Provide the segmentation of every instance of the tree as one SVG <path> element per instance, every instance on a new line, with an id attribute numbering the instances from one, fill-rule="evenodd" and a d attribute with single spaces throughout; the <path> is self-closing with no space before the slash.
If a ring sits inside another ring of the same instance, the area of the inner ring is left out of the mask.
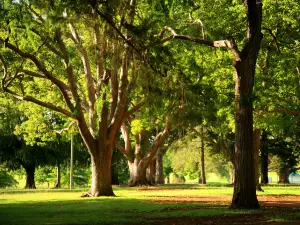
<path id="1" fill-rule="evenodd" d="M 124 120 L 140 106 L 138 102 L 127 111 L 126 105 L 130 103 L 128 97 L 135 79 L 134 56 L 129 41 L 121 42 L 130 38 L 131 34 L 125 27 L 133 25 L 136 2 L 132 1 L 98 3 L 93 1 L 83 2 L 78 1 L 75 5 L 71 2 L 57 0 L 40 3 L 36 1 L 21 1 L 16 2 L 6 1 L 1 10 L 1 20 L 0 43 L 4 46 L 1 50 L 0 60 L 4 69 L 2 84 L 3 90 L 20 100 L 32 102 L 38 105 L 60 113 L 76 122 L 77 126 L 91 156 L 92 168 L 92 183 L 88 196 L 114 196 L 111 184 L 111 160 L 116 137 Z M 117 29 L 112 18 L 122 16 L 121 28 Z M 122 35 L 120 29 L 126 30 L 126 36 Z"/>
<path id="2" fill-rule="evenodd" d="M 270 152 L 271 152 L 273 156 L 269 167 L 275 171 L 276 171 L 279 176 L 279 180 L 278 183 L 289 183 L 289 177 L 290 173 L 295 172 L 296 172 L 297 159 L 299 158 L 298 153 L 299 149 L 297 149 L 297 143 L 293 142 L 292 140 L 288 138 L 284 139 L 279 137 L 280 138 L 272 139 L 274 140 L 269 140 L 269 144 Z"/>
<path id="3" fill-rule="evenodd" d="M 174 39 L 178 39 L 190 41 L 203 45 L 206 45 L 217 48 L 227 48 L 234 54 L 234 63 L 233 63 L 236 73 L 236 84 L 235 88 L 236 92 L 236 109 L 235 150 L 236 156 L 235 169 L 235 178 L 234 191 L 231 208 L 259 208 L 259 204 L 256 197 L 255 182 L 253 162 L 253 90 L 255 69 L 262 36 L 261 32 L 262 12 L 262 3 L 255 0 L 244 0 L 244 6 L 246 11 L 248 27 L 247 30 L 247 41 L 241 51 L 238 50 L 238 47 L 234 40 L 210 41 L 193 37 L 186 35 L 178 35 L 171 27 L 165 27 L 158 36 L 161 38 L 166 31 L 170 32 L 171 36 L 165 38 L 160 42 L 165 42 Z"/>
<path id="4" fill-rule="evenodd" d="M 151 179 L 147 179 L 146 172 L 147 169 L 153 161 L 154 158 L 159 148 L 162 147 L 166 138 L 169 134 L 171 127 L 171 123 L 167 118 L 166 120 L 164 129 L 155 136 L 151 134 L 148 130 L 138 125 L 131 131 L 134 137 L 135 145 L 134 153 L 131 144 L 130 132 L 128 128 L 124 123 L 122 126 L 122 134 L 125 143 L 125 147 L 119 144 L 117 146 L 119 149 L 125 156 L 128 160 L 128 164 L 130 173 L 130 179 L 128 183 L 129 186 L 146 185 L 151 184 Z M 149 176 L 155 176 L 155 173 L 152 167 L 152 174 Z M 140 124 L 140 120 L 136 120 L 137 123 Z M 153 139 L 152 143 L 150 142 L 152 137 Z"/>
<path id="5" fill-rule="evenodd" d="M 171 169 L 167 169 L 179 175 L 187 176 L 190 179 L 201 179 L 201 158 L 199 152 L 199 145 L 201 145 L 201 139 L 199 136 L 195 136 L 195 132 L 189 132 L 183 137 L 173 143 L 169 148 L 168 152 L 166 153 L 165 160 L 167 164 L 170 159 Z M 214 145 L 210 145 L 206 141 L 205 150 L 205 171 L 209 173 L 213 173 L 217 174 L 220 178 L 224 178 L 229 181 L 230 163 L 228 159 L 227 160 L 221 152 L 217 153 Z M 165 169 L 168 168 L 166 164 Z"/>

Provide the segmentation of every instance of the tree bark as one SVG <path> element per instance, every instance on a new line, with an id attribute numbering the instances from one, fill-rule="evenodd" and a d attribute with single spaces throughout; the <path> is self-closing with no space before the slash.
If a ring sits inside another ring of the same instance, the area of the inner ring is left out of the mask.
<path id="1" fill-rule="evenodd" d="M 263 129 L 262 136 L 261 141 L 262 139 L 261 148 L 261 183 L 263 184 L 267 184 L 269 183 L 268 178 L 268 151 L 267 138 L 267 134 Z"/>
<path id="2" fill-rule="evenodd" d="M 160 147 L 157 153 L 156 164 L 156 183 L 159 184 L 163 184 L 165 183 L 164 179 L 163 166 L 163 156 L 164 150 L 161 146 L 161 149 Z"/>
<path id="3" fill-rule="evenodd" d="M 231 208 L 236 208 L 240 209 L 245 208 L 250 209 L 255 208 L 259 208 L 259 205 L 256 194 L 255 173 L 253 165 L 253 89 L 255 70 L 262 37 L 261 30 L 262 3 L 255 0 L 245 0 L 244 3 L 247 14 L 248 24 L 247 36 L 248 40 L 240 54 L 235 60 L 234 65 L 236 72 L 236 118 L 235 151 L 236 155 L 235 170 L 235 177 L 234 190 Z"/>
<path id="4" fill-rule="evenodd" d="M 35 165 L 33 164 L 34 165 L 29 165 L 25 167 L 24 168 L 26 172 L 26 182 L 25 189 L 36 189 L 34 175 L 35 177 Z"/>
<path id="5" fill-rule="evenodd" d="M 144 166 L 142 162 L 142 164 L 138 163 L 136 160 L 132 163 L 133 162 L 128 162 L 130 174 L 130 180 L 128 181 L 128 185 L 129 187 L 138 186 L 142 186 L 147 185 L 145 186 L 151 185 L 151 183 L 147 178 L 146 173 L 147 167 Z"/>
<path id="6" fill-rule="evenodd" d="M 151 185 L 155 185 L 155 181 L 156 169 L 156 158 L 152 159 L 149 165 L 149 177 L 148 179 Z"/>
<path id="7" fill-rule="evenodd" d="M 252 109 L 253 105 L 252 99 L 253 79 L 255 67 L 255 63 L 252 62 L 257 60 L 255 59 L 250 60 L 251 56 L 248 60 L 236 62 L 235 66 L 237 75 L 236 83 L 236 87 L 238 91 L 238 101 L 236 101 L 237 108 L 236 111 L 236 125 L 235 148 L 236 157 L 235 166 L 235 176 L 234 191 L 231 208 L 259 208 L 259 206 L 256 194 L 255 173 L 253 165 L 253 113 Z"/>
<path id="8" fill-rule="evenodd" d="M 255 174 L 256 190 L 259 191 L 263 191 L 260 184 L 259 179 L 259 150 L 261 145 L 260 144 L 261 133 L 261 129 L 255 129 L 253 133 L 253 162 L 254 166 Z"/>
<path id="9" fill-rule="evenodd" d="M 204 141 L 202 137 L 201 140 L 201 184 L 206 184 L 205 166 L 205 160 L 204 155 L 205 157 L 204 149 L 205 151 Z M 201 132 L 203 138 L 203 128 L 201 125 Z M 199 182 L 200 184 L 200 181 Z"/>
<path id="10" fill-rule="evenodd" d="M 280 169 L 279 174 L 279 179 L 278 183 L 283 184 L 287 184 L 291 183 L 289 181 L 289 169 L 285 167 L 284 167 Z"/>
<path id="11" fill-rule="evenodd" d="M 112 189 L 111 180 L 111 167 L 112 151 L 109 147 L 101 148 L 101 146 L 99 146 L 97 150 L 99 150 L 91 157 L 92 163 L 92 183 L 90 191 L 91 196 L 95 197 L 102 196 L 115 196 L 115 195 Z"/>
<path id="12" fill-rule="evenodd" d="M 151 163 L 156 163 L 154 159 L 158 150 L 163 144 L 166 138 L 169 134 L 169 130 L 171 129 L 171 124 L 166 117 L 166 125 L 163 131 L 158 134 L 155 138 L 152 145 L 150 145 L 150 134 L 148 130 L 143 130 L 138 134 L 135 135 L 135 147 L 134 156 L 132 155 L 131 150 L 131 142 L 129 136 L 129 131 L 125 124 L 122 125 L 122 134 L 124 138 L 125 142 L 125 148 L 119 144 L 116 146 L 125 156 L 128 160 L 128 164 L 130 173 L 130 179 L 128 182 L 128 186 L 147 185 L 151 185 L 151 181 L 147 179 L 146 173 L 148 168 Z M 151 167 L 151 179 L 155 181 L 155 164 Z"/>
<path id="13" fill-rule="evenodd" d="M 61 176 L 60 165 L 58 162 L 57 166 L 56 175 L 56 182 L 54 186 L 54 188 L 61 188 Z"/>

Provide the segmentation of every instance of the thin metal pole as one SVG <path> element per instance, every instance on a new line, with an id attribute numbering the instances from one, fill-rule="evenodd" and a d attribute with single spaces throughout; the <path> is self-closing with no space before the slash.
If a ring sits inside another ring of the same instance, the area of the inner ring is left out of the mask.
<path id="1" fill-rule="evenodd" d="M 74 172 L 73 168 L 74 152 L 73 139 L 73 135 L 71 135 L 71 150 L 70 165 L 70 189 L 74 188 L 73 187 L 73 172 Z"/>

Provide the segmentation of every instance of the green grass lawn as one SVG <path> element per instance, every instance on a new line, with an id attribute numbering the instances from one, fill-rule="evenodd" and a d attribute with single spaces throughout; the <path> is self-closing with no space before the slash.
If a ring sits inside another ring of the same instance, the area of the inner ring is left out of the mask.
<path id="1" fill-rule="evenodd" d="M 153 202 L 151 198 L 191 196 L 189 197 L 214 196 L 225 196 L 232 195 L 233 187 L 218 187 L 194 185 L 179 186 L 168 186 L 140 188 L 114 187 L 114 192 L 119 197 L 83 198 L 80 197 L 81 193 L 87 191 L 82 189 L 69 190 L 43 189 L 32 190 L 16 189 L 4 189 L 0 190 L 0 224 L 132 224 L 137 223 L 154 224 L 162 218 L 166 218 L 170 217 L 175 218 L 207 216 L 230 214 L 251 213 L 251 211 L 242 211 L 230 210 L 221 203 L 171 203 Z M 264 187 L 265 192 L 258 195 L 280 195 L 284 194 L 293 195 L 300 195 L 300 187 Z"/>

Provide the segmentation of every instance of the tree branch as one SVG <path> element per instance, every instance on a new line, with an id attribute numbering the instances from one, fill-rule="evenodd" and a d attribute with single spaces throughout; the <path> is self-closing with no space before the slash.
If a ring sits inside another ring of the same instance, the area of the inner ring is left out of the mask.
<path id="1" fill-rule="evenodd" d="M 21 100 L 31 102 L 46 108 L 50 109 L 54 111 L 59 112 L 67 116 L 75 119 L 75 117 L 72 113 L 65 109 L 55 105 L 51 103 L 47 103 L 39 100 L 31 96 L 21 96 L 16 93 L 5 87 L 4 86 L 4 91 L 10 94 L 15 98 L 19 100 Z"/>
<path id="2" fill-rule="evenodd" d="M 28 59 L 30 59 L 43 74 L 53 83 L 58 87 L 62 94 L 69 108 L 72 109 L 73 107 L 67 92 L 68 89 L 66 85 L 60 80 L 52 76 L 52 75 L 45 67 L 37 58 L 37 57 L 32 54 L 28 53 L 23 51 L 17 47 L 9 43 L 6 43 L 6 47 L 8 48 L 22 57 Z M 4 40 L 0 38 L 0 42 L 4 43 Z"/>
<path id="3" fill-rule="evenodd" d="M 110 104 L 111 104 L 110 108 L 109 123 L 112 121 L 117 105 L 118 97 L 118 85 L 117 74 L 116 70 L 113 70 L 109 72 L 111 73 L 110 77 Z"/>
<path id="4" fill-rule="evenodd" d="M 166 119 L 166 124 L 164 130 L 157 135 L 154 140 L 151 150 L 147 155 L 145 158 L 146 164 L 148 166 L 150 161 L 155 155 L 157 151 L 163 144 L 165 140 L 169 134 L 172 125 L 171 123 L 168 119 L 167 117 Z"/>
<path id="5" fill-rule="evenodd" d="M 124 115 L 123 120 L 128 119 L 131 115 L 139 110 L 145 103 L 146 102 L 142 101 L 140 102 L 134 106 L 128 111 L 124 113 Z"/>
<path id="6" fill-rule="evenodd" d="M 124 122 L 121 127 L 121 132 L 124 139 L 125 145 L 125 149 L 124 147 L 125 153 L 126 155 L 130 153 L 131 149 L 131 142 L 129 134 L 129 131 L 126 125 L 125 124 Z"/>
<path id="7" fill-rule="evenodd" d="M 118 142 L 117 141 L 115 147 L 119 149 L 117 150 L 120 150 L 125 156 L 127 153 L 124 147 Z"/>
<path id="8" fill-rule="evenodd" d="M 161 32 L 157 35 L 154 36 L 160 38 L 161 38 L 167 30 L 168 31 L 172 34 L 171 35 L 159 41 L 158 44 L 162 44 L 173 39 L 187 40 L 190 41 L 203 45 L 205 45 L 216 48 L 225 48 L 230 49 L 234 56 L 236 61 L 240 61 L 241 60 L 240 55 L 240 53 L 236 44 L 234 40 L 227 40 L 211 41 L 197 38 L 187 35 L 179 35 L 170 27 L 165 26 Z"/>
<path id="9" fill-rule="evenodd" d="M 73 121 L 68 125 L 69 126 L 60 130 L 55 130 L 53 131 L 59 134 L 62 134 L 63 132 L 68 131 L 75 123 L 76 125 L 76 121 Z"/>
<path id="10" fill-rule="evenodd" d="M 106 53 L 106 50 L 107 44 L 105 40 L 107 26 L 104 27 L 104 31 L 102 37 L 102 44 L 101 42 L 101 38 L 99 26 L 100 27 L 96 17 L 95 19 L 97 22 L 96 21 L 94 28 L 95 35 L 94 40 L 96 47 L 96 51 L 95 58 L 96 64 L 97 84 L 96 93 L 99 97 L 100 95 L 101 86 L 104 74 L 104 57 Z"/>
<path id="11" fill-rule="evenodd" d="M 31 71 L 24 69 L 19 70 L 25 74 L 26 74 L 30 76 L 44 79 L 49 79 L 47 77 L 39 73 L 32 71 Z"/>
<path id="12" fill-rule="evenodd" d="M 264 27 L 262 27 L 262 29 L 268 31 L 268 32 L 272 37 L 275 45 L 278 52 L 281 53 L 278 42 L 277 43 L 277 39 L 276 35 L 274 35 L 271 29 Z"/>
<path id="13" fill-rule="evenodd" d="M 92 132 L 93 133 L 95 133 L 96 126 L 95 121 L 96 117 L 94 108 L 96 99 L 95 96 L 95 89 L 90 62 L 86 49 L 83 47 L 82 42 L 78 34 L 74 24 L 70 23 L 69 26 L 71 31 L 72 37 L 73 42 L 78 46 L 79 51 L 81 55 L 81 58 L 83 63 L 86 80 L 86 88 L 88 93 L 88 97 L 89 111 L 88 110 L 89 116 L 89 125 Z"/>

